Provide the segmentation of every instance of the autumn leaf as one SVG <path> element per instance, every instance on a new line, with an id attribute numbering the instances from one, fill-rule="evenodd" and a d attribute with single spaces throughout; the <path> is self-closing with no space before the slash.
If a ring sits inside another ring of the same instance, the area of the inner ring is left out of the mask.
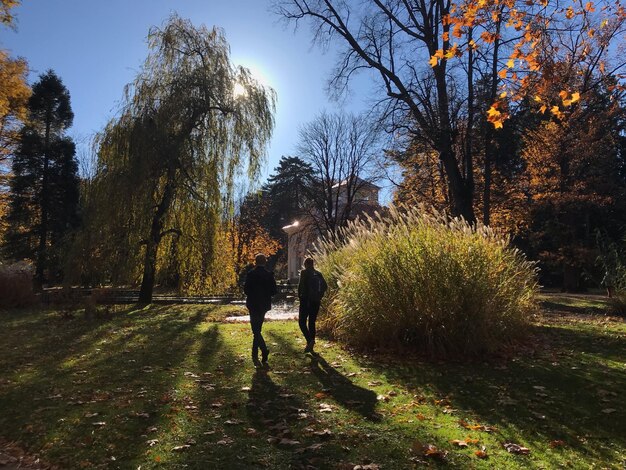
<path id="1" fill-rule="evenodd" d="M 498 72 L 498 76 L 502 79 L 505 79 L 507 76 L 507 69 L 503 69 Z"/>
<path id="2" fill-rule="evenodd" d="M 468 443 L 466 441 L 462 440 L 455 439 L 450 441 L 455 446 L 463 448 L 468 447 Z"/>
<path id="3" fill-rule="evenodd" d="M 588 12 L 594 12 L 595 10 L 593 2 L 587 2 L 585 6 L 585 10 Z"/>
<path id="4" fill-rule="evenodd" d="M 562 447 L 566 446 L 566 445 L 565 441 L 561 440 L 554 440 L 549 443 L 549 446 L 552 448 Z"/>
<path id="5" fill-rule="evenodd" d="M 527 448 L 514 443 L 504 443 L 503 446 L 507 451 L 507 452 L 516 454 L 527 455 L 530 453 L 530 450 Z"/>
<path id="6" fill-rule="evenodd" d="M 431 67 L 433 67 L 437 66 L 438 62 L 438 60 L 434 55 L 430 58 L 429 63 Z"/>
<path id="7" fill-rule="evenodd" d="M 483 449 L 482 449 L 474 452 L 477 458 L 484 459 L 488 458 L 488 456 L 487 452 Z"/>
<path id="8" fill-rule="evenodd" d="M 513 68 L 515 64 L 515 63 L 514 59 L 509 59 L 507 62 L 507 67 L 509 68 Z"/>

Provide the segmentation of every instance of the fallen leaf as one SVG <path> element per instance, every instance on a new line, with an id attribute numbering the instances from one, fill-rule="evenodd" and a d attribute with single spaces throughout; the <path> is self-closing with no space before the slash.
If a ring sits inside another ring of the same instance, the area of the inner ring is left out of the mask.
<path id="1" fill-rule="evenodd" d="M 475 454 L 477 458 L 484 459 L 488 458 L 488 455 L 486 451 L 484 450 L 478 450 L 473 453 Z"/>
<path id="2" fill-rule="evenodd" d="M 549 446 L 552 448 L 562 447 L 566 446 L 566 445 L 565 441 L 561 440 L 554 440 L 549 443 Z"/>
<path id="3" fill-rule="evenodd" d="M 507 451 L 507 452 L 517 454 L 528 455 L 531 451 L 527 448 L 514 443 L 504 443 L 503 446 Z"/>
<path id="4" fill-rule="evenodd" d="M 609 414 L 615 413 L 618 410 L 611 408 L 607 408 L 602 410 L 602 413 Z"/>
<path id="5" fill-rule="evenodd" d="M 450 442 L 454 445 L 458 446 L 463 448 L 468 447 L 468 443 L 466 441 L 462 440 L 451 440 Z"/>
<path id="6" fill-rule="evenodd" d="M 180 452 L 185 450 L 191 447 L 190 445 L 186 444 L 182 445 L 181 445 L 173 447 L 172 450 L 174 452 Z"/>
<path id="7" fill-rule="evenodd" d="M 278 441 L 279 446 L 280 445 L 284 445 L 289 446 L 299 445 L 301 444 L 299 441 L 285 438 L 283 438 Z"/>

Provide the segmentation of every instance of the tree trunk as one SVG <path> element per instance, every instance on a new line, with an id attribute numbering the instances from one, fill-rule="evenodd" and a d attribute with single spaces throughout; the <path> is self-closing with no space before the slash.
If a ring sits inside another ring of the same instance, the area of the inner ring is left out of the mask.
<path id="1" fill-rule="evenodd" d="M 440 122 L 439 145 L 439 157 L 443 164 L 448 178 L 451 200 L 451 212 L 453 216 L 460 216 L 470 223 L 476 222 L 473 206 L 473 192 L 472 175 L 468 174 L 467 178 L 463 178 L 453 147 L 453 135 L 449 111 L 449 102 L 445 68 L 443 64 L 434 68 L 437 91 L 437 99 Z M 466 163 L 471 168 L 472 155 L 466 155 Z"/>
<path id="2" fill-rule="evenodd" d="M 164 218 L 170 206 L 174 193 L 174 185 L 173 176 L 170 174 L 167 179 L 162 198 L 153 216 L 150 233 L 146 242 L 146 250 L 144 260 L 144 266 L 142 282 L 139 295 L 139 304 L 148 304 L 152 302 L 153 290 L 155 281 L 157 258 L 158 247 L 162 237 L 162 231 L 164 223 Z"/>
<path id="3" fill-rule="evenodd" d="M 46 251 L 48 228 L 48 220 L 49 214 L 48 201 L 49 197 L 48 192 L 49 152 L 51 122 L 50 112 L 47 112 L 44 147 L 41 198 L 41 215 L 36 265 L 34 281 L 34 287 L 36 291 L 43 291 L 44 275 L 46 260 Z"/>
<path id="4" fill-rule="evenodd" d="M 492 170 L 492 163 L 495 159 L 496 150 L 494 140 L 495 136 L 493 125 L 486 123 L 485 142 L 484 175 L 483 204 L 483 224 L 490 225 L 491 198 Z M 494 103 L 497 95 L 499 50 L 500 42 L 501 17 L 500 15 L 496 25 L 496 39 L 494 43 L 494 48 L 492 64 L 490 89 L 489 98 L 490 104 Z"/>

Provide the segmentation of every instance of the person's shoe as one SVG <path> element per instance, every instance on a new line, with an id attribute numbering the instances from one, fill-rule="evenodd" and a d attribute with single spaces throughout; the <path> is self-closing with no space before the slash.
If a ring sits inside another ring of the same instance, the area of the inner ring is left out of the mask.
<path id="1" fill-rule="evenodd" d="M 314 346 L 315 342 L 314 340 L 308 342 L 306 347 L 304 351 L 306 353 L 312 353 L 313 351 Z"/>
<path id="2" fill-rule="evenodd" d="M 262 357 L 261 361 L 263 365 L 266 365 L 268 360 L 269 353 L 269 349 L 268 349 L 263 352 L 262 353 Z"/>

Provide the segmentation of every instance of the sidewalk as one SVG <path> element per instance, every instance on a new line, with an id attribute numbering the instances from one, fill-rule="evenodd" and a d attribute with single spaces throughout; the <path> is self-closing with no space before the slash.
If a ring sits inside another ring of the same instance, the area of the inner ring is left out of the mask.
<path id="1" fill-rule="evenodd" d="M 298 309 L 296 305 L 283 303 L 283 304 L 276 305 L 265 315 L 265 320 L 285 321 L 286 320 L 297 320 L 298 316 Z M 225 318 L 226 322 L 249 322 L 249 315 L 242 315 L 240 316 L 230 316 Z"/>

